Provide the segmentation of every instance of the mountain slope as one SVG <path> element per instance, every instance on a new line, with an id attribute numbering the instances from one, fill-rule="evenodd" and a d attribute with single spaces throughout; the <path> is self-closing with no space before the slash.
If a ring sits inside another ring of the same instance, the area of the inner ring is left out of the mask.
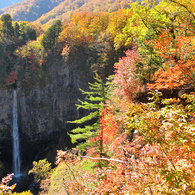
<path id="1" fill-rule="evenodd" d="M 97 0 L 65 0 L 48 13 L 42 15 L 36 22 L 40 23 L 41 24 L 47 23 L 51 24 L 53 20 L 58 19 L 66 20 L 66 19 L 70 18 L 73 13 L 73 12 L 82 11 L 96 11 L 94 12 L 100 11 L 104 11 L 111 12 L 116 11 L 119 9 L 126 8 L 130 5 L 128 4 L 132 1 L 126 0 L 111 0 L 107 1 Z"/>
<path id="2" fill-rule="evenodd" d="M 8 0 L 4 1 L 6 0 L 1 0 L 0 3 L 0 9 L 10 6 L 10 5 L 18 3 L 24 1 L 22 0 Z"/>
<path id="3" fill-rule="evenodd" d="M 38 18 L 42 16 L 42 14 L 46 13 L 53 9 L 55 7 L 59 5 L 59 3 L 63 2 L 63 0 L 26 0 L 21 2 L 10 6 L 0 10 L 0 14 L 2 14 L 9 13 L 12 17 L 14 21 L 20 21 L 20 20 L 29 22 L 37 20 Z"/>
<path id="4" fill-rule="evenodd" d="M 130 0 L 109 0 L 105 1 L 99 0 L 25 0 L 20 3 L 16 4 L 13 5 L 0 10 L 0 14 L 2 14 L 9 13 L 12 17 L 14 21 L 20 21 L 20 20 L 29 22 L 38 20 L 37 21 L 38 23 L 43 24 L 48 23 L 46 22 L 52 23 L 53 20 L 60 19 L 64 20 L 71 17 L 72 13 L 76 11 L 106 11 L 110 12 L 115 11 L 119 9 L 128 7 L 128 4 L 132 1 Z"/>
<path id="5" fill-rule="evenodd" d="M 74 12 L 83 11 L 92 11 L 96 12 L 101 11 L 112 12 L 129 7 L 129 4 L 136 0 L 25 0 L 21 2 L 10 6 L 3 9 L 0 9 L 0 15 L 2 14 L 9 13 L 12 17 L 14 21 L 21 21 L 19 20 L 30 22 L 35 21 L 40 24 L 52 24 L 54 20 L 59 19 L 63 21 L 70 18 Z M 17 1 L 22 1 L 20 0 L 13 0 L 14 2 Z M 159 3 L 160 0 L 155 1 Z M 12 0 L 7 0 L 10 1 Z M 138 0 L 141 1 L 143 0 Z"/>

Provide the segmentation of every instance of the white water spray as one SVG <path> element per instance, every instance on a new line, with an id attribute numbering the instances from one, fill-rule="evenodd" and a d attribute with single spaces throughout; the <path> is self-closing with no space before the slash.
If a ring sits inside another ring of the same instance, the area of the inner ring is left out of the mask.
<path id="1" fill-rule="evenodd" d="M 20 176 L 20 156 L 19 143 L 19 139 L 18 124 L 18 120 L 17 103 L 17 91 L 15 88 L 13 95 L 13 161 L 14 173 L 16 177 L 19 176 Z"/>

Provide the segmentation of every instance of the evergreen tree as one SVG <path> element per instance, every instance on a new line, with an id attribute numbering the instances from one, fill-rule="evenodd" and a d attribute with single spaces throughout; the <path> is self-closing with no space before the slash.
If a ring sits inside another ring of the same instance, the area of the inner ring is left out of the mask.
<path id="1" fill-rule="evenodd" d="M 101 115 L 100 115 L 102 110 L 105 105 L 106 101 L 108 97 L 107 93 L 108 83 L 105 84 L 101 78 L 97 73 L 94 78 L 95 80 L 94 84 L 90 83 L 89 82 L 89 87 L 90 91 L 87 92 L 81 89 L 80 89 L 83 95 L 85 95 L 85 101 L 83 101 L 79 100 L 80 104 L 76 104 L 77 108 L 78 109 L 82 108 L 91 111 L 89 115 L 85 116 L 80 119 L 73 121 L 68 121 L 68 123 L 72 123 L 81 124 L 84 126 L 82 127 L 78 127 L 70 131 L 72 132 L 68 135 L 70 135 L 72 142 L 73 143 L 77 143 L 78 140 L 85 140 L 87 141 L 81 144 L 77 147 L 83 151 L 87 148 L 89 148 L 97 145 L 97 142 L 89 142 L 90 139 L 96 137 L 100 128 L 99 123 L 99 119 Z M 84 125 L 83 124 L 93 119 L 97 119 L 97 121 L 92 124 Z M 100 145 L 101 147 L 101 142 Z"/>
<path id="2" fill-rule="evenodd" d="M 14 35 L 14 29 L 12 25 L 12 19 L 10 15 L 9 14 L 5 14 L 1 16 L 1 20 L 3 23 L 2 30 L 3 34 L 7 37 L 10 37 Z"/>
<path id="3" fill-rule="evenodd" d="M 33 27 L 32 29 L 31 26 L 24 22 L 21 25 L 20 23 L 18 34 L 19 32 L 18 36 L 19 34 L 18 39 L 19 37 L 20 46 L 24 45 L 25 44 L 30 40 L 36 40 L 36 31 Z M 17 31 L 18 27 L 16 24 L 16 29 Z"/>
<path id="4" fill-rule="evenodd" d="M 42 44 L 45 50 L 48 51 L 54 49 L 55 49 L 57 43 L 58 37 L 60 33 L 62 30 L 62 24 L 60 20 L 57 20 L 53 25 L 48 28 L 48 29 L 45 33 L 42 40 Z"/>
<path id="5" fill-rule="evenodd" d="M 28 25 L 26 25 L 24 29 L 24 31 L 26 35 L 26 36 L 28 39 L 29 40 L 36 40 L 36 30 L 32 28 Z"/>
<path id="6" fill-rule="evenodd" d="M 20 35 L 20 27 L 18 23 L 16 21 L 13 28 L 14 28 L 14 36 L 18 38 Z"/>

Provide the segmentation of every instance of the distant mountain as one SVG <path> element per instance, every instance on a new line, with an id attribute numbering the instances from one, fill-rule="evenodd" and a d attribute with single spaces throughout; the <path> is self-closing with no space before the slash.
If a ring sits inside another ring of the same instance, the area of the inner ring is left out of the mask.
<path id="1" fill-rule="evenodd" d="M 24 0 L 0 0 L 0 9 L 4 8 L 9 6 L 23 1 Z"/>
<path id="2" fill-rule="evenodd" d="M 22 2 L 15 4 L 12 5 L 3 9 L 0 9 L 0 14 L 2 14 L 9 13 L 12 17 L 14 21 L 27 21 L 29 22 L 37 20 L 40 17 L 44 14 L 50 11 L 55 7 L 59 5 L 64 0 L 23 0 Z M 13 2 L 16 1 L 16 0 L 12 0 Z M 20 0 L 17 0 L 18 1 Z"/>
<path id="3" fill-rule="evenodd" d="M 58 19 L 62 19 L 62 21 L 67 19 L 70 18 L 73 13 L 73 12 L 84 11 L 95 11 L 95 12 L 99 11 L 103 11 L 112 12 L 116 11 L 120 9 L 129 7 L 129 3 L 133 2 L 130 0 L 65 0 L 49 12 L 42 15 L 36 22 L 43 24 L 47 23 L 49 24 L 53 23 L 54 20 Z"/>
<path id="4" fill-rule="evenodd" d="M 9 13 L 12 17 L 14 21 L 25 21 L 30 22 L 35 21 L 38 23 L 43 24 L 47 23 L 48 24 L 52 24 L 56 19 L 60 19 L 63 21 L 70 18 L 74 12 L 83 11 L 95 11 L 93 12 L 103 11 L 112 12 L 129 7 L 130 2 L 134 1 L 136 0 L 23 0 L 22 2 L 12 5 L 3 9 L 0 9 L 0 15 L 2 14 Z M 11 2 L 22 1 L 20 0 L 6 0 L 6 2 L 13 1 Z M 141 1 L 143 0 L 138 0 Z"/>
<path id="5" fill-rule="evenodd" d="M 64 20 L 71 17 L 72 13 L 76 11 L 105 11 L 112 12 L 122 8 L 126 8 L 131 1 L 132 0 L 23 0 L 22 2 L 12 5 L 3 9 L 0 9 L 0 15 L 2 14 L 9 13 L 12 17 L 14 21 L 25 21 L 29 22 L 36 21 L 41 24 L 49 23 L 50 25 L 55 19 L 60 19 Z M 13 0 L 13 2 L 15 1 L 17 0 Z"/>

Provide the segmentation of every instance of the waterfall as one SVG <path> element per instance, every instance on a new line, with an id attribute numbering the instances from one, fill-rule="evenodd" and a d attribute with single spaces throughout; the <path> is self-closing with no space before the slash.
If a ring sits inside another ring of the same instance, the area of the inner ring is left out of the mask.
<path id="1" fill-rule="evenodd" d="M 19 143 L 19 139 L 18 124 L 18 120 L 17 103 L 17 91 L 15 88 L 13 95 L 13 161 L 14 173 L 16 177 L 19 176 L 20 176 L 20 156 Z"/>

